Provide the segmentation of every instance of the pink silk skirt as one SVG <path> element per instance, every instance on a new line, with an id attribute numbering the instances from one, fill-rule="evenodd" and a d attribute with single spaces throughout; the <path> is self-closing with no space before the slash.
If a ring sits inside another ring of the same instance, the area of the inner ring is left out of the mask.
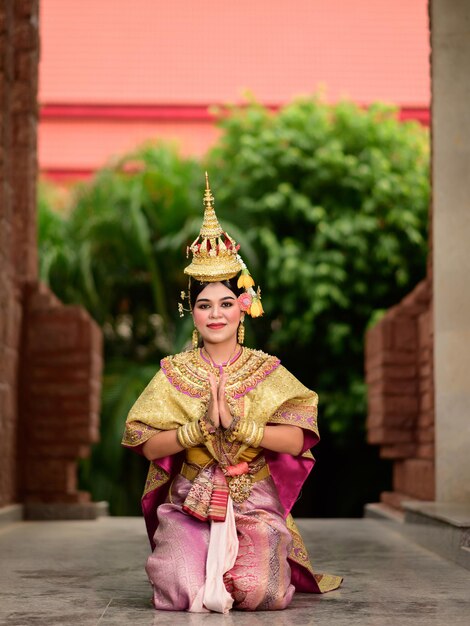
<path id="1" fill-rule="evenodd" d="M 287 559 L 292 539 L 283 517 L 283 512 L 273 480 L 270 476 L 253 484 L 250 497 L 242 503 L 233 503 L 239 546 L 234 566 L 222 576 L 225 587 L 234 600 L 233 608 L 243 610 L 276 610 L 286 608 L 291 601 L 295 590 L 291 582 L 291 570 Z M 192 484 L 188 479 L 178 474 L 172 483 L 167 500 L 157 511 L 159 524 L 154 536 L 156 547 L 148 559 L 146 569 L 153 591 L 153 604 L 157 610 L 189 610 L 204 586 L 206 577 L 206 564 L 210 534 L 210 522 L 201 521 L 182 511 L 182 505 Z"/>

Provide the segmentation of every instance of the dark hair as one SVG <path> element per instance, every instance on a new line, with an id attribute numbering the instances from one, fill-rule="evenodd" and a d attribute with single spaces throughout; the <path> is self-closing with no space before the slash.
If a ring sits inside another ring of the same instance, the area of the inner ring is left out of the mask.
<path id="1" fill-rule="evenodd" d="M 202 291 L 206 287 L 213 283 L 207 282 L 201 282 L 197 280 L 191 279 L 190 284 L 190 300 L 192 310 L 195 306 L 196 300 L 198 296 Z M 237 277 L 234 277 L 227 280 L 219 281 L 219 282 L 232 291 L 235 295 L 237 297 L 243 293 L 245 289 L 237 287 Z"/>

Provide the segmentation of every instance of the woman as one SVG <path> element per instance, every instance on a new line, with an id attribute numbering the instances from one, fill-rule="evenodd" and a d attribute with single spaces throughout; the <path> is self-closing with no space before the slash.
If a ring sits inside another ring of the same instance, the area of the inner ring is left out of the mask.
<path id="1" fill-rule="evenodd" d="M 206 174 L 205 213 L 200 235 L 190 247 L 194 259 L 185 271 L 190 277 L 190 292 L 181 296 L 189 302 L 194 322 L 193 349 L 162 360 L 160 369 L 132 408 L 127 419 L 123 444 L 142 453 L 151 463 L 143 499 L 143 508 L 153 552 L 148 560 L 146 570 L 153 588 L 153 603 L 156 609 L 227 612 L 231 607 L 246 610 L 272 610 L 285 608 L 291 601 L 294 591 L 321 593 L 338 587 L 342 581 L 338 576 L 314 574 L 301 538 L 290 513 L 301 487 L 315 462 L 309 450 L 319 439 L 316 421 L 317 395 L 305 387 L 282 366 L 277 358 L 243 346 L 245 315 L 257 316 L 263 313 L 259 293 L 253 290 L 254 283 L 238 252 L 238 246 L 221 228 L 217 220 Z"/>

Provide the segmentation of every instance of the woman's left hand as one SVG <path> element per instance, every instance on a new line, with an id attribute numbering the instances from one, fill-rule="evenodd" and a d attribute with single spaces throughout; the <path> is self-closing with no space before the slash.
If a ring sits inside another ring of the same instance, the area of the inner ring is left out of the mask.
<path id="1" fill-rule="evenodd" d="M 225 393 L 225 387 L 227 376 L 225 372 L 223 372 L 220 378 L 218 388 L 218 403 L 220 423 L 223 428 L 226 429 L 229 427 L 232 422 L 233 417 L 232 417 Z"/>

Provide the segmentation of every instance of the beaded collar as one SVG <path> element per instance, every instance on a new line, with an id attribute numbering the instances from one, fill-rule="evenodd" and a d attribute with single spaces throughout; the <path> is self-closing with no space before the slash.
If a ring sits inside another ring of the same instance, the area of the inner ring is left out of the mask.
<path id="1" fill-rule="evenodd" d="M 204 397 L 209 395 L 208 372 L 215 372 L 216 376 L 220 376 L 220 371 L 202 357 L 198 348 L 193 350 L 166 357 L 161 362 L 161 367 L 169 382 L 178 390 L 192 397 Z M 226 369 L 227 376 L 226 390 L 235 399 L 243 396 L 254 388 L 279 366 L 280 362 L 278 358 L 267 354 L 259 350 L 255 350 L 243 347 L 239 355 L 231 361 L 230 367 Z"/>
<path id="2" fill-rule="evenodd" d="M 229 358 L 226 362 L 219 364 L 214 363 L 212 359 L 208 353 L 207 358 L 204 354 L 204 348 L 199 349 L 199 355 L 205 362 L 218 370 L 220 376 L 223 372 L 225 367 L 230 368 L 233 364 L 241 356 L 243 351 L 243 347 L 237 345 L 234 352 Z"/>

